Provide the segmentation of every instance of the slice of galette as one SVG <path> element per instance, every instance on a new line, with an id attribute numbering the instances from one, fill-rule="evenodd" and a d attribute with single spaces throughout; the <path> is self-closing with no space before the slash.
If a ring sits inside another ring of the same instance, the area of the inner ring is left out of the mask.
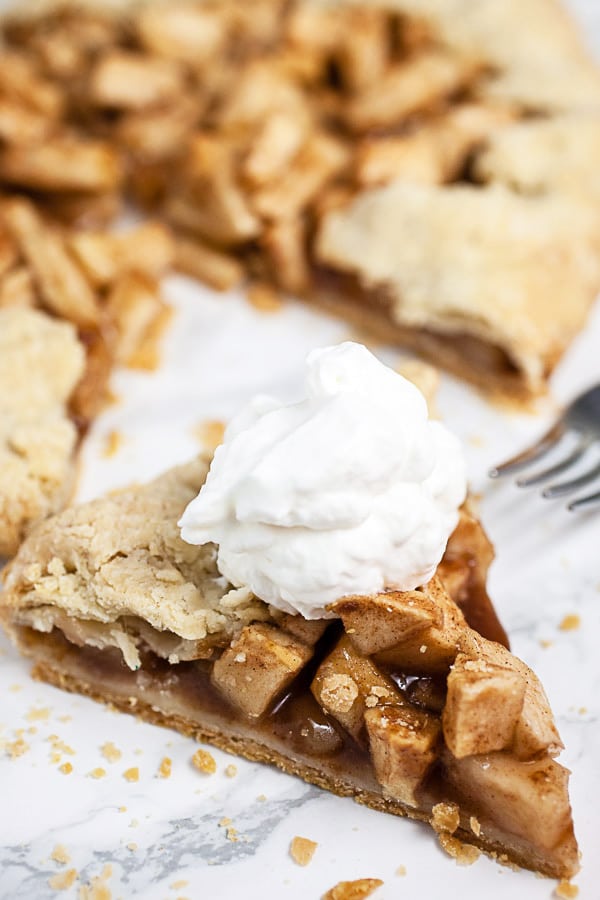
<path id="1" fill-rule="evenodd" d="M 326 610 L 330 618 L 312 619 L 284 613 L 259 600 L 249 589 L 232 587 L 218 571 L 216 545 L 192 546 L 181 539 L 177 521 L 206 478 L 210 460 L 201 458 L 154 480 L 65 511 L 41 523 L 27 539 L 6 571 L 0 611 L 5 627 L 20 650 L 34 660 L 34 677 L 107 703 L 250 759 L 273 764 L 307 781 L 380 810 L 430 822 L 450 850 L 465 842 L 506 860 L 554 877 L 570 877 L 579 866 L 567 788 L 568 771 L 553 759 L 562 747 L 544 691 L 534 673 L 501 643 L 506 639 L 485 592 L 485 573 L 493 553 L 480 525 L 464 507 L 437 574 L 418 589 L 341 597 Z"/>

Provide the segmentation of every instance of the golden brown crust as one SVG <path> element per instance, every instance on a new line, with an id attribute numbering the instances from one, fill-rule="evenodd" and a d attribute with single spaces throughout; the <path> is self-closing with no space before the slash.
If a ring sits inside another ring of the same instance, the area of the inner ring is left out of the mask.
<path id="1" fill-rule="evenodd" d="M 75 331 L 68 323 L 57 322 L 43 313 L 27 309 L 12 307 L 0 311 L 0 557 L 12 555 L 34 523 L 61 508 L 68 500 L 74 487 L 76 470 L 74 459 L 77 446 L 77 431 L 69 416 L 68 403 L 76 384 L 83 372 L 84 353 Z"/>

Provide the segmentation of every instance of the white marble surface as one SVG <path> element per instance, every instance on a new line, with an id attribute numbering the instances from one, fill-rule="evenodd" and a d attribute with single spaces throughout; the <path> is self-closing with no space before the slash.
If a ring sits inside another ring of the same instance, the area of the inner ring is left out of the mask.
<path id="1" fill-rule="evenodd" d="M 339 880 L 375 876 L 385 881 L 376 898 L 461 896 L 465 900 L 495 900 L 507 896 L 537 900 L 551 897 L 555 882 L 501 867 L 483 856 L 470 868 L 460 868 L 439 849 L 431 832 L 420 825 L 367 810 L 272 770 L 213 751 L 219 771 L 203 777 L 189 763 L 196 746 L 189 740 L 30 680 L 27 665 L 0 636 L 0 740 L 11 743 L 21 736 L 29 749 L 15 760 L 0 751 L 0 899 L 34 900 L 56 896 L 73 897 L 109 864 L 112 872 L 106 882 L 114 898 L 225 898 L 305 900 L 318 897 Z M 576 881 L 585 900 L 600 897 L 600 810 L 600 668 L 597 648 L 600 641 L 600 515 L 569 516 L 561 502 L 544 502 L 535 494 L 520 493 L 510 484 L 491 484 L 485 477 L 487 466 L 511 453 L 543 429 L 560 402 L 600 377 L 600 309 L 598 305 L 587 329 L 572 348 L 553 380 L 553 396 L 534 415 L 519 416 L 489 407 L 471 391 L 448 377 L 443 378 L 440 405 L 445 418 L 466 442 L 473 491 L 482 494 L 481 514 L 499 554 L 491 574 L 491 592 L 517 653 L 536 669 L 547 689 L 566 747 L 561 761 L 572 768 L 571 797 L 584 866 Z M 167 285 L 178 314 L 166 341 L 164 366 L 154 375 L 119 374 L 115 386 L 121 400 L 98 421 L 85 449 L 80 495 L 83 499 L 134 479 L 144 479 L 194 453 L 198 446 L 192 427 L 204 419 L 227 419 L 249 395 L 263 389 L 291 395 L 299 383 L 301 363 L 309 348 L 349 337 L 346 326 L 290 303 L 276 315 L 259 314 L 237 296 L 215 296 L 178 278 Z M 287 855 L 291 838 L 299 834 L 319 842 L 315 856 L 308 868 L 299 868 Z M 588 33 L 600 43 L 600 16 L 593 0 L 574 3 L 589 25 Z M 61 756 L 74 770 L 66 776 L 51 759 L 51 735 L 58 735 L 75 753 Z M 72 888 L 56 895 L 47 879 L 73 866 L 79 875 Z M 102 456 L 107 434 L 115 428 L 126 436 L 121 450 L 110 460 Z M 123 751 L 120 761 L 111 764 L 102 758 L 99 747 L 111 740 Z M 58 843 L 67 847 L 72 861 L 63 867 L 49 858 Z M 580 616 L 580 628 L 564 632 L 558 625 L 568 613 Z M 172 778 L 155 777 L 162 757 L 172 758 Z M 127 783 L 122 772 L 139 766 L 140 782 Z M 238 830 L 238 841 L 228 841 L 223 816 Z M 398 354 L 379 348 L 384 360 L 396 363 Z M 88 772 L 102 765 L 106 777 L 94 780 Z M 225 767 L 235 763 L 238 774 L 227 778 Z M 400 865 L 406 866 L 406 876 L 394 874 Z"/>

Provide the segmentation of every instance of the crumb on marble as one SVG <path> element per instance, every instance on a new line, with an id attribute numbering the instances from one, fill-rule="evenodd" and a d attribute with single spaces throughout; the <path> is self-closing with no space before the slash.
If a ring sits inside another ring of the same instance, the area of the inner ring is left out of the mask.
<path id="1" fill-rule="evenodd" d="M 21 684 L 16 683 L 9 686 L 9 691 L 14 693 L 19 692 L 24 688 Z"/>
<path id="2" fill-rule="evenodd" d="M 552 640 L 546 639 L 541 639 L 539 642 L 540 646 L 544 649 L 546 649 L 552 646 L 554 642 Z"/>
<path id="3" fill-rule="evenodd" d="M 571 882 L 563 880 L 559 881 L 554 890 L 554 896 L 559 897 L 563 900 L 574 900 L 574 898 L 579 896 L 579 889 L 576 884 L 571 884 Z"/>
<path id="4" fill-rule="evenodd" d="M 59 766 L 59 771 L 63 774 L 67 775 L 72 773 L 73 769 L 73 767 L 71 763 L 70 762 L 66 762 Z"/>
<path id="5" fill-rule="evenodd" d="M 106 864 L 100 875 L 92 878 L 89 884 L 82 885 L 79 890 L 78 900 L 111 900 L 112 894 L 106 882 L 112 877 L 112 865 Z"/>
<path id="6" fill-rule="evenodd" d="M 30 745 L 20 736 L 16 740 L 7 742 L 5 743 L 4 747 L 6 754 L 12 759 L 18 758 L 25 754 L 30 749 Z"/>
<path id="7" fill-rule="evenodd" d="M 157 777 L 165 779 L 169 778 L 171 776 L 172 768 L 172 762 L 171 758 L 165 756 L 162 759 L 158 768 Z"/>
<path id="8" fill-rule="evenodd" d="M 57 891 L 68 890 L 74 883 L 77 879 L 78 875 L 76 869 L 72 868 L 62 872 L 60 872 L 50 877 L 48 881 L 48 884 L 51 889 Z"/>
<path id="9" fill-rule="evenodd" d="M 123 772 L 123 776 L 126 781 L 131 782 L 139 782 L 139 767 L 130 767 Z"/>
<path id="10" fill-rule="evenodd" d="M 130 842 L 126 844 L 126 848 L 130 851 L 133 852 L 137 850 L 139 845 L 135 842 Z"/>
<path id="11" fill-rule="evenodd" d="M 50 742 L 53 754 L 54 755 L 58 754 L 59 756 L 62 754 L 73 755 L 75 754 L 75 750 L 67 744 L 56 735 L 52 734 L 45 739 Z"/>
<path id="12" fill-rule="evenodd" d="M 227 827 L 231 825 L 232 824 L 232 820 L 228 817 L 222 817 L 218 824 L 221 827 Z"/>
<path id="13" fill-rule="evenodd" d="M 212 774 L 216 772 L 216 762 L 211 753 L 202 749 L 198 749 L 194 754 L 192 758 L 192 764 L 197 770 L 205 774 Z"/>
<path id="14" fill-rule="evenodd" d="M 67 714 L 66 715 L 62 715 L 58 717 L 58 721 L 62 723 L 67 723 L 71 721 L 72 721 L 72 716 Z"/>
<path id="15" fill-rule="evenodd" d="M 433 806 L 430 823 L 434 830 L 439 834 L 445 833 L 452 834 L 456 831 L 460 823 L 459 807 L 456 803 L 448 802 L 441 802 Z"/>
<path id="16" fill-rule="evenodd" d="M 383 881 L 379 879 L 366 878 L 350 881 L 341 881 L 323 895 L 322 900 L 363 900 L 371 895 L 378 888 L 383 885 Z"/>
<path id="17" fill-rule="evenodd" d="M 224 421 L 207 419 L 200 422 L 192 428 L 192 434 L 206 450 L 213 451 L 222 443 L 226 426 Z"/>
<path id="18" fill-rule="evenodd" d="M 228 778 L 232 778 L 236 776 L 237 774 L 237 766 L 233 764 L 230 764 L 225 768 L 224 773 Z"/>
<path id="19" fill-rule="evenodd" d="M 566 614 L 562 620 L 559 625 L 559 629 L 563 631 L 568 631 L 575 630 L 579 628 L 581 623 L 580 616 L 576 614 Z"/>
<path id="20" fill-rule="evenodd" d="M 88 777 L 94 778 L 95 779 L 99 779 L 105 777 L 107 773 L 105 769 L 101 767 L 96 767 L 88 773 Z"/>
<path id="21" fill-rule="evenodd" d="M 123 813 L 127 811 L 127 807 L 123 805 L 118 807 L 118 811 L 119 813 Z"/>
<path id="22" fill-rule="evenodd" d="M 291 858 L 299 865 L 304 867 L 310 863 L 317 848 L 318 844 L 311 840 L 300 836 L 296 836 L 292 839 L 289 850 Z"/>
<path id="23" fill-rule="evenodd" d="M 396 875 L 403 877 L 407 874 L 407 870 L 405 865 L 400 865 L 396 870 Z"/>
<path id="24" fill-rule="evenodd" d="M 267 801 L 267 796 L 264 794 L 259 794 L 256 799 L 257 801 L 262 803 Z"/>
<path id="25" fill-rule="evenodd" d="M 579 895 L 579 888 L 575 885 L 565 880 L 561 880 L 555 889 L 554 893 L 556 897 L 561 898 L 561 900 L 573 900 Z"/>
<path id="26" fill-rule="evenodd" d="M 31 707 L 25 717 L 27 721 L 31 722 L 36 721 L 45 721 L 49 718 L 50 714 L 50 709 L 47 707 L 39 707 L 41 708 Z"/>
<path id="27" fill-rule="evenodd" d="M 480 855 L 479 849 L 473 845 L 463 842 L 446 832 L 440 832 L 438 835 L 439 844 L 445 852 L 455 860 L 458 865 L 465 866 L 471 865 L 477 860 Z"/>
<path id="28" fill-rule="evenodd" d="M 187 886 L 189 883 L 188 881 L 184 879 L 180 879 L 170 884 L 170 889 L 176 890 L 181 889 Z"/>
<path id="29" fill-rule="evenodd" d="M 254 282 L 248 286 L 246 294 L 248 302 L 255 308 L 262 312 L 268 312 L 270 313 L 279 311 L 283 305 L 283 300 L 281 294 L 272 285 L 261 282 Z"/>
<path id="30" fill-rule="evenodd" d="M 110 458 L 116 455 L 122 447 L 124 440 L 122 433 L 117 430 L 111 430 L 105 437 L 102 453 L 103 458 Z"/>
<path id="31" fill-rule="evenodd" d="M 579 715 L 586 715 L 588 711 L 587 707 L 584 706 L 580 706 L 578 710 Z"/>
<path id="32" fill-rule="evenodd" d="M 118 749 L 113 742 L 107 741 L 101 746 L 100 751 L 102 755 L 108 762 L 113 763 L 117 761 L 121 758 L 122 754 L 121 750 Z"/>
<path id="33" fill-rule="evenodd" d="M 62 865 L 66 865 L 70 860 L 70 855 L 66 847 L 61 844 L 57 844 L 50 855 L 50 858 L 54 861 Z"/>

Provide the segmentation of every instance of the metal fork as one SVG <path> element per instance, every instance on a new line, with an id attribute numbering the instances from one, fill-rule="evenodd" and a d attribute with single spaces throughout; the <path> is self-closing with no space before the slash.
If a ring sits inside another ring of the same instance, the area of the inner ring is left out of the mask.
<path id="1" fill-rule="evenodd" d="M 568 406 L 555 424 L 533 445 L 509 460 L 489 470 L 489 477 L 494 478 L 518 472 L 544 456 L 551 449 L 568 433 L 574 433 L 578 439 L 575 448 L 559 462 L 530 476 L 518 478 L 517 483 L 519 487 L 534 486 L 553 478 L 568 470 L 580 460 L 594 444 L 600 443 L 600 383 L 580 395 Z M 600 477 L 600 461 L 579 476 L 569 480 L 552 483 L 542 491 L 542 496 L 549 499 L 559 497 L 584 487 Z M 576 499 L 569 503 L 567 507 L 571 512 L 589 506 L 600 501 L 600 491 Z"/>

